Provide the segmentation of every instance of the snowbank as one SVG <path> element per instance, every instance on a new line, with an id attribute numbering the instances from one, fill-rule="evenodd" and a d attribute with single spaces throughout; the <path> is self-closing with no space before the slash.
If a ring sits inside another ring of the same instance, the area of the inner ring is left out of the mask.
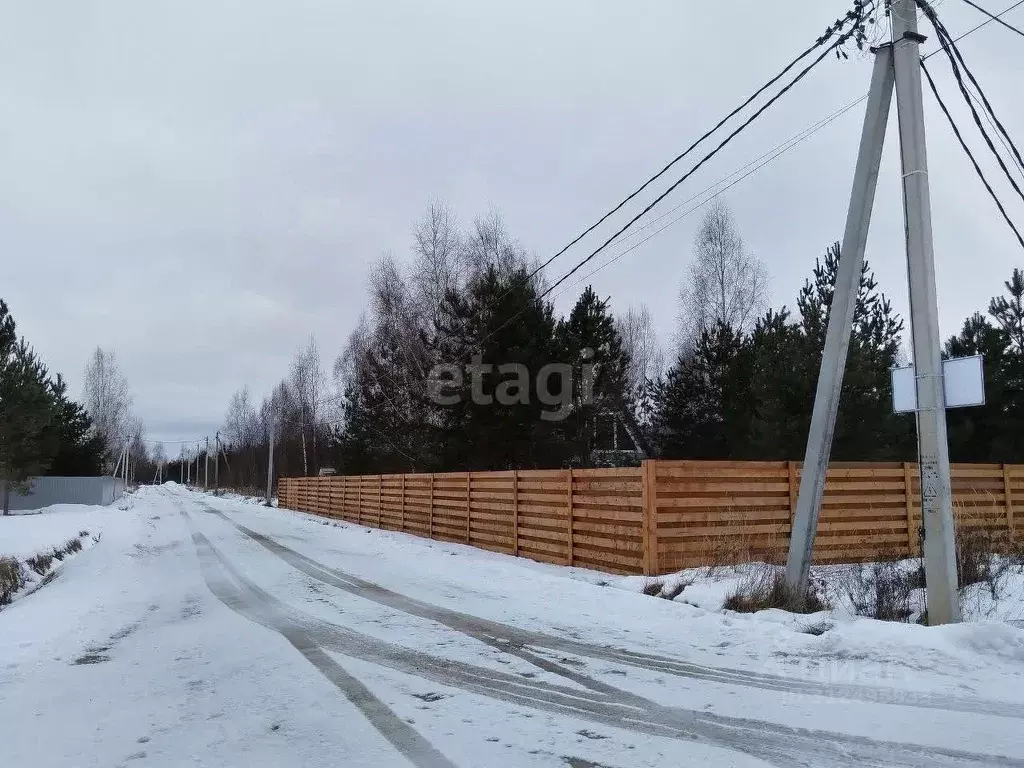
<path id="1" fill-rule="evenodd" d="M 69 559 L 98 542 L 107 526 L 132 505 L 131 499 L 123 499 L 115 506 L 98 506 L 66 504 L 49 506 L 29 513 L 0 517 L 0 558 L 5 562 L 3 592 L 14 592 L 9 598 L 12 602 L 26 596 L 36 589 Z"/>
<path id="2" fill-rule="evenodd" d="M 0 517 L 0 556 L 12 557 L 21 560 L 59 545 L 77 536 L 80 531 L 87 530 L 91 536 L 98 534 L 119 514 L 124 514 L 119 506 L 95 506 L 62 504 L 50 506 L 31 513 Z"/>

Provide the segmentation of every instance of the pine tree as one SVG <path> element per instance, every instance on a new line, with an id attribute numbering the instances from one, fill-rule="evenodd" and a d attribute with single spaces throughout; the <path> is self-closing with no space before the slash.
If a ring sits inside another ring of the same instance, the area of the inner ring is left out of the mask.
<path id="1" fill-rule="evenodd" d="M 103 437 L 94 432 L 92 422 L 83 406 L 67 397 L 67 384 L 59 374 L 51 385 L 51 395 L 55 402 L 56 414 L 50 430 L 53 454 L 48 470 L 50 474 L 64 476 L 98 476 L 102 474 L 106 456 Z"/>
<path id="2" fill-rule="evenodd" d="M 993 326 L 981 313 L 976 313 L 965 321 L 960 334 L 946 341 L 943 352 L 946 359 L 977 355 L 983 355 L 986 403 L 982 406 L 947 410 L 947 419 L 950 456 L 953 461 L 969 462 L 1010 461 L 1015 453 L 1015 446 L 1019 441 L 1019 436 L 1011 435 L 1007 429 L 1007 412 L 1010 400 L 1009 380 L 1011 358 L 1010 337 L 1004 328 Z"/>
<path id="3" fill-rule="evenodd" d="M 3 498 L 3 513 L 8 514 L 10 490 L 23 490 L 29 479 L 46 471 L 55 450 L 52 434 L 48 432 L 58 413 L 45 367 L 25 341 L 17 339 L 15 322 L 10 315 L 6 303 L 0 300 L 0 487 Z"/>
<path id="4" fill-rule="evenodd" d="M 552 305 L 539 300 L 536 284 L 528 279 L 525 267 L 510 270 L 491 265 L 472 281 L 465 296 L 451 291 L 446 299 L 440 331 L 433 345 L 432 357 L 471 375 L 464 375 L 460 386 L 451 388 L 459 398 L 455 404 L 436 406 L 433 420 L 438 426 L 437 454 L 443 467 L 462 467 L 481 470 L 560 466 L 565 462 L 567 451 L 563 426 L 549 417 L 554 408 L 542 402 L 536 379 L 545 365 L 559 361 L 554 339 L 555 324 Z M 556 382 L 551 382 L 552 395 L 561 395 Z M 515 364 L 528 374 L 523 376 L 510 369 Z"/>
<path id="5" fill-rule="evenodd" d="M 793 321 L 788 310 L 784 307 L 779 311 L 771 310 L 757 322 L 751 337 L 752 356 L 751 399 L 753 410 L 748 459 L 769 460 L 802 456 L 805 449 L 810 417 L 808 398 L 813 396 L 812 384 L 804 363 L 808 346 L 799 323 Z"/>
<path id="6" fill-rule="evenodd" d="M 1003 366 L 1000 370 L 1002 393 L 1004 400 L 1002 411 L 1003 418 L 998 447 L 1000 453 L 993 457 L 1004 462 L 1024 461 L 1024 441 L 1020 437 L 1024 432 L 1024 270 L 1014 269 L 1011 279 L 1004 284 L 1009 296 L 994 297 L 989 304 L 989 313 L 1006 336 L 1008 342 Z"/>
<path id="7" fill-rule="evenodd" d="M 620 410 L 631 407 L 626 381 L 629 362 L 607 300 L 600 299 L 589 285 L 577 301 L 568 318 L 559 321 L 555 332 L 557 349 L 562 360 L 572 366 L 572 412 L 565 425 L 566 438 L 573 454 L 571 461 L 577 466 L 593 466 L 593 451 L 599 447 L 611 447 L 607 435 Z"/>
<path id="8" fill-rule="evenodd" d="M 653 422 L 653 433 L 662 458 L 724 459 L 741 457 L 747 452 L 752 412 L 750 398 L 752 363 L 752 350 L 750 341 L 724 323 L 720 323 L 701 333 L 692 351 L 682 354 L 655 391 L 656 413 Z"/>
<path id="9" fill-rule="evenodd" d="M 893 311 L 890 301 L 877 290 L 877 283 L 866 260 L 861 273 L 832 451 L 833 460 L 880 460 L 912 457 L 912 419 L 893 414 L 891 402 L 891 370 L 898 360 L 903 322 Z M 797 300 L 803 334 L 802 354 L 793 362 L 797 365 L 792 382 L 805 397 L 803 413 L 791 422 L 799 425 L 806 441 L 806 432 L 802 419 L 809 423 L 839 265 L 840 245 L 835 242 L 816 263 L 813 281 L 806 282 Z"/>
<path id="10" fill-rule="evenodd" d="M 391 336 L 376 341 L 366 350 L 354 380 L 346 388 L 343 404 L 344 428 L 337 436 L 335 450 L 340 470 L 347 474 L 386 473 L 425 471 L 429 466 L 429 441 L 425 439 L 426 425 L 418 408 L 420 400 L 416 398 L 412 387 L 398 385 L 398 381 L 406 381 L 402 352 Z"/>
<path id="11" fill-rule="evenodd" d="M 1019 354 L 1024 355 L 1024 272 L 1020 269 L 1014 269 L 1011 279 L 1003 283 L 1010 295 L 1009 299 L 1003 296 L 995 297 L 991 300 L 988 311 L 1008 335 L 1014 350 Z"/>

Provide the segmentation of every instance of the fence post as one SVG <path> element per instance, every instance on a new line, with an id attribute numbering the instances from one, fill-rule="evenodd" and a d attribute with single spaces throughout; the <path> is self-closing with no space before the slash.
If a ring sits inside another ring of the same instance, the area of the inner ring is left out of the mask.
<path id="1" fill-rule="evenodd" d="M 383 529 L 382 520 L 382 495 L 383 475 L 379 474 L 377 476 L 378 495 L 377 502 L 377 529 Z"/>
<path id="2" fill-rule="evenodd" d="M 517 557 L 519 553 L 518 542 L 518 530 L 519 526 L 518 513 L 518 470 L 513 470 L 513 554 Z"/>
<path id="3" fill-rule="evenodd" d="M 357 524 L 362 525 L 362 513 L 362 476 L 357 476 Z"/>
<path id="4" fill-rule="evenodd" d="M 1008 533 L 1008 539 L 1011 545 L 1014 541 L 1014 513 L 1011 480 L 1011 465 L 1004 463 L 1003 468 L 1004 491 Z"/>
<path id="5" fill-rule="evenodd" d="M 433 529 L 432 524 L 433 518 L 434 496 L 434 473 L 430 473 L 429 478 L 429 496 L 428 519 L 428 537 L 432 539 L 433 537 Z"/>
<path id="6" fill-rule="evenodd" d="M 573 524 L 574 520 L 573 499 L 573 468 L 567 469 L 567 565 L 572 566 L 574 561 L 574 540 Z"/>
<path id="7" fill-rule="evenodd" d="M 401 476 L 401 496 L 400 519 L 400 529 L 403 533 L 405 529 L 406 483 L 406 476 L 403 472 Z"/>
<path id="8" fill-rule="evenodd" d="M 907 519 L 908 551 L 908 557 L 914 557 L 916 549 L 916 528 L 914 524 L 913 505 L 913 473 L 910 462 L 903 462 L 904 473 L 905 495 L 905 507 Z"/>
<path id="9" fill-rule="evenodd" d="M 467 472 L 466 477 L 466 518 L 465 543 L 469 546 L 471 539 L 470 523 L 471 515 L 471 472 Z"/>
<path id="10" fill-rule="evenodd" d="M 789 485 L 790 515 L 790 535 L 792 535 L 792 526 L 795 518 L 799 488 L 799 482 L 797 472 L 796 462 L 788 461 Z"/>
<path id="11" fill-rule="evenodd" d="M 658 554 L 657 531 L 656 471 L 655 460 L 645 459 L 642 463 L 642 512 L 643 566 L 645 575 L 656 575 L 659 569 Z"/>

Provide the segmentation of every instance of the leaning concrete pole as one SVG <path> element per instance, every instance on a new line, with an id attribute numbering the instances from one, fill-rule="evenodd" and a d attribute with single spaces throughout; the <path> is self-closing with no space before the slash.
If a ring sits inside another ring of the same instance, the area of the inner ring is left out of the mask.
<path id="1" fill-rule="evenodd" d="M 893 48 L 887 45 L 877 49 L 858 155 L 839 264 L 804 461 L 786 568 L 786 579 L 790 588 L 802 594 L 806 589 L 838 408 L 871 215 L 894 85 Z"/>
<path id="2" fill-rule="evenodd" d="M 916 3 L 912 0 L 894 0 L 891 8 L 896 82 L 902 162 L 907 255 L 912 334 L 918 405 L 917 426 L 927 599 L 928 622 L 932 625 L 961 621 L 960 613 L 943 376 L 937 303 L 920 62 L 920 44 L 925 38 L 918 33 Z"/>

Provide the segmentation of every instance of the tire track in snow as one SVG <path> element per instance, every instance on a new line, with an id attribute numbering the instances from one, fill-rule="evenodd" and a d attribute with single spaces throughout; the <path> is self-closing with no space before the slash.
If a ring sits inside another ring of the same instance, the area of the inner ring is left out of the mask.
<path id="1" fill-rule="evenodd" d="M 227 593 L 230 607 L 254 621 L 282 633 L 281 624 L 293 631 L 299 627 L 307 644 L 313 640 L 323 648 L 448 686 L 529 708 L 584 719 L 645 734 L 698 742 L 711 746 L 739 751 L 780 766 L 909 766 L 928 768 L 935 766 L 1024 766 L 1023 760 L 894 742 L 879 742 L 867 738 L 817 730 L 789 727 L 763 721 L 728 717 L 656 704 L 633 694 L 609 687 L 616 697 L 571 689 L 533 680 L 528 682 L 508 674 L 447 659 L 441 659 L 316 619 L 285 605 L 248 580 L 201 534 L 196 534 L 204 549 L 243 587 L 237 598 Z"/>
<path id="2" fill-rule="evenodd" d="M 704 666 L 668 657 L 585 643 L 503 624 L 416 600 L 312 559 L 267 536 L 240 524 L 203 501 L 195 501 L 210 513 L 216 515 L 299 571 L 323 583 L 407 614 L 433 621 L 532 663 L 541 668 L 597 691 L 620 690 L 567 669 L 551 661 L 541 662 L 542 658 L 529 652 L 529 648 L 544 649 L 641 668 L 649 671 L 711 682 L 789 693 L 958 712 L 1024 719 L 1024 711 L 1009 703 L 952 697 L 850 684 L 825 684 L 742 670 Z"/>
<path id="3" fill-rule="evenodd" d="M 228 567 L 223 557 L 210 543 L 203 534 L 193 530 L 191 534 L 198 556 L 203 576 L 212 593 L 225 605 L 241 615 L 280 634 L 297 650 L 358 709 L 381 735 L 418 768 L 457 768 L 451 762 L 417 731 L 392 711 L 361 682 L 330 657 L 301 626 L 291 621 L 281 612 L 275 610 L 268 596 Z M 218 565 L 223 566 L 233 576 L 234 584 L 218 572 Z"/>

